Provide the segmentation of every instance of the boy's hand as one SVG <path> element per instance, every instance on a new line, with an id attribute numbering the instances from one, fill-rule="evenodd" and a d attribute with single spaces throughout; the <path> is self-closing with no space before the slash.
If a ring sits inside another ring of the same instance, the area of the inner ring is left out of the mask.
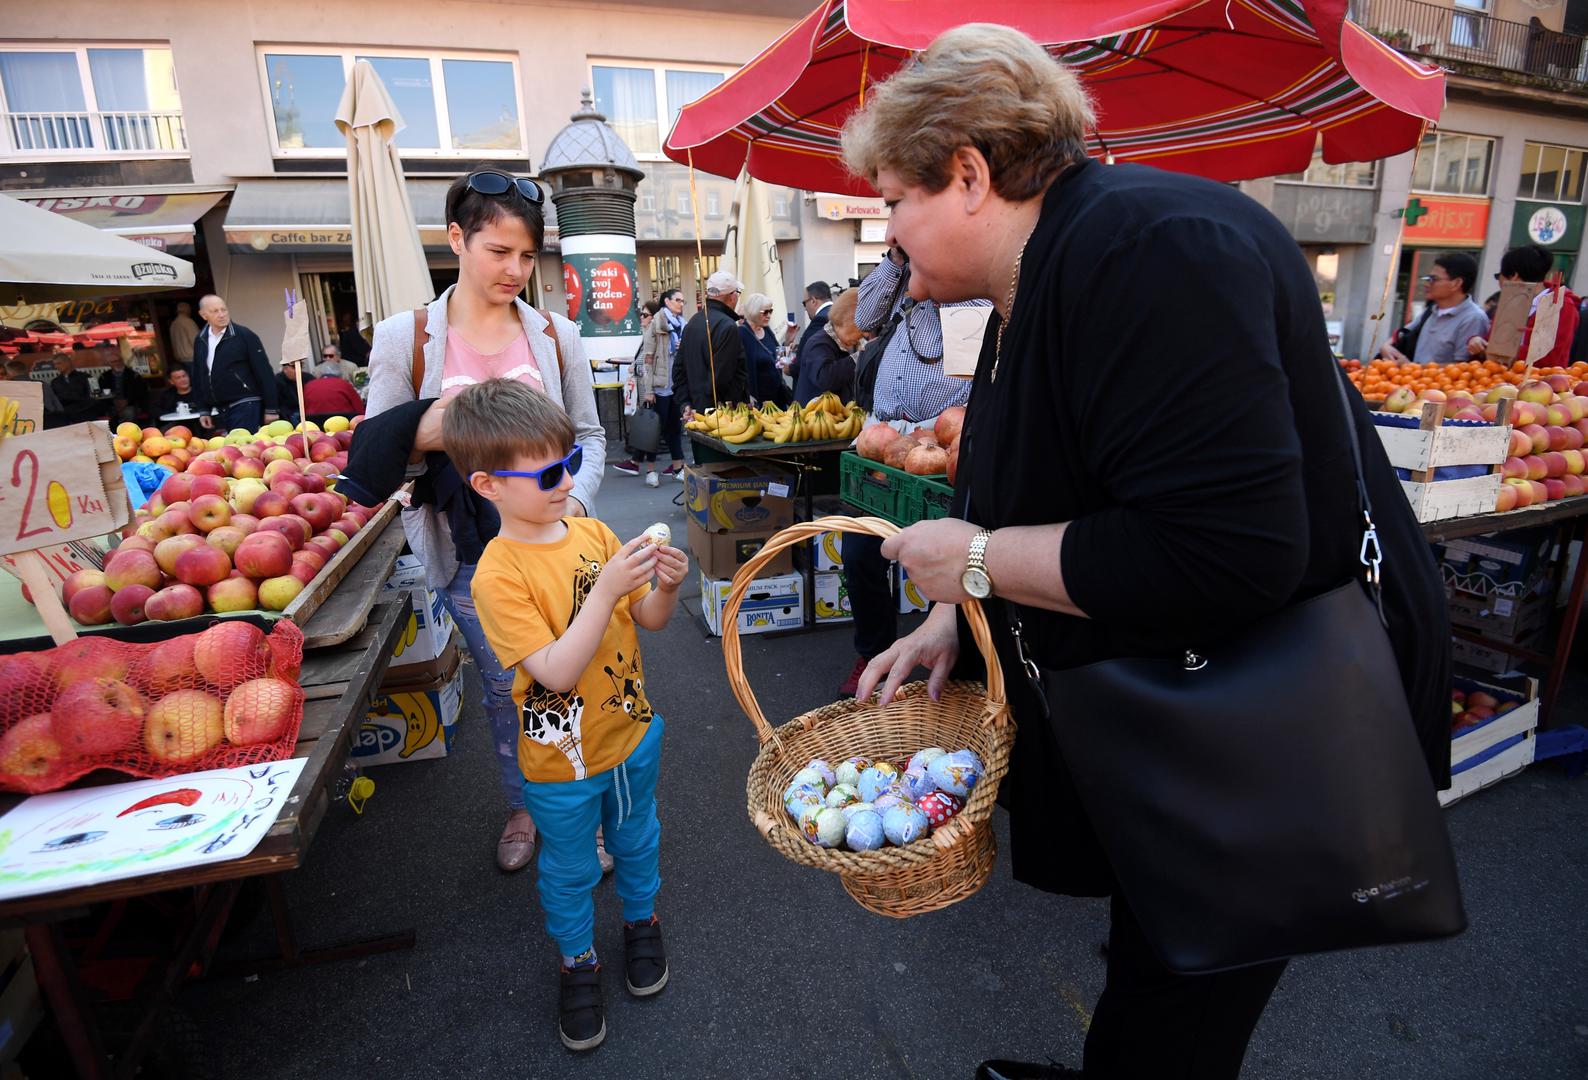
<path id="1" fill-rule="evenodd" d="M 669 546 L 660 546 L 655 548 L 657 555 L 655 565 L 655 570 L 659 590 L 673 592 L 679 588 L 687 574 L 689 565 L 688 557 L 682 550 Z"/>
<path id="2" fill-rule="evenodd" d="M 626 543 L 604 566 L 594 589 L 604 591 L 605 599 L 614 606 L 617 600 L 650 581 L 656 570 L 657 557 L 655 548 L 646 542 L 646 538 L 643 534 Z"/>

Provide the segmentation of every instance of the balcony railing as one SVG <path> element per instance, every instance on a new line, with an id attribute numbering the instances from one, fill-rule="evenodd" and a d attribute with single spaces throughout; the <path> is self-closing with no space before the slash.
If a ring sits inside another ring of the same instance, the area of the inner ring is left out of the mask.
<path id="1" fill-rule="evenodd" d="M 1413 0 L 1351 0 L 1349 9 L 1352 20 L 1402 52 L 1448 62 L 1447 66 L 1474 65 L 1537 78 L 1576 84 L 1576 90 L 1588 86 L 1588 48 L 1583 37 L 1548 29 L 1535 17 L 1529 24 L 1498 19 L 1479 11 Z"/>
<path id="2" fill-rule="evenodd" d="M 181 112 L 131 111 L 85 112 L 13 112 L 0 114 L 4 126 L 5 142 L 1 149 L 14 153 L 29 153 L 52 157 L 92 155 L 162 155 L 187 153 L 188 146 Z"/>

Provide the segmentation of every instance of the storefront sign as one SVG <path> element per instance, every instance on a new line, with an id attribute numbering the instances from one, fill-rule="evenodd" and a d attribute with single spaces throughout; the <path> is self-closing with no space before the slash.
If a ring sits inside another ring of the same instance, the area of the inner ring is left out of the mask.
<path id="1" fill-rule="evenodd" d="M 818 195 L 817 206 L 818 215 L 827 220 L 835 221 L 847 219 L 873 219 L 886 218 L 890 215 L 886 205 L 881 198 L 866 198 L 835 195 Z"/>
<path id="2" fill-rule="evenodd" d="M 1545 203 L 1517 200 L 1510 241 L 1511 245 L 1537 244 L 1557 253 L 1571 253 L 1580 250 L 1584 226 L 1585 209 L 1581 204 L 1559 203 Z"/>
<path id="3" fill-rule="evenodd" d="M 1287 227 L 1298 243 L 1327 244 L 1348 244 L 1372 242 L 1378 191 L 1371 189 L 1341 188 L 1289 183 L 1276 183 L 1270 209 Z"/>
<path id="4" fill-rule="evenodd" d="M 1435 246 L 1449 248 L 1483 248 L 1486 239 L 1491 203 L 1486 199 L 1457 198 L 1423 195 L 1414 195 L 1401 213 L 1404 224 L 1403 241 L 1406 246 Z"/>
<path id="5" fill-rule="evenodd" d="M 568 302 L 568 317 L 579 325 L 582 337 L 610 337 L 640 334 L 637 298 L 638 272 L 634 252 L 611 251 L 564 254 L 564 284 Z"/>

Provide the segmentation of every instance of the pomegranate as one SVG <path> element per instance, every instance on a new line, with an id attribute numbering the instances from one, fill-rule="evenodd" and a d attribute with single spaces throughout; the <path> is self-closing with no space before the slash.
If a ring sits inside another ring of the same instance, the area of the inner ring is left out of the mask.
<path id="1" fill-rule="evenodd" d="M 949 464 L 949 454 L 947 450 L 935 445 L 918 445 L 909 452 L 904 463 L 905 470 L 911 474 L 925 476 L 946 474 Z"/>
<path id="2" fill-rule="evenodd" d="M 951 446 L 959 439 L 966 411 L 963 406 L 953 406 L 943 411 L 936 420 L 933 429 L 937 442 L 945 446 Z"/>

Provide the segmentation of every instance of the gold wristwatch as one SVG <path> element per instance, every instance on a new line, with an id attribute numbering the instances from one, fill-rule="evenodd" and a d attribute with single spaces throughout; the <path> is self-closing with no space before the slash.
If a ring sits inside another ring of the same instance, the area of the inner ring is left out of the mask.
<path id="1" fill-rule="evenodd" d="M 990 530 L 982 529 L 971 540 L 968 551 L 967 566 L 961 576 L 961 585 L 965 592 L 977 600 L 984 600 L 992 596 L 993 586 L 985 564 L 985 553 L 988 542 L 992 534 Z"/>

